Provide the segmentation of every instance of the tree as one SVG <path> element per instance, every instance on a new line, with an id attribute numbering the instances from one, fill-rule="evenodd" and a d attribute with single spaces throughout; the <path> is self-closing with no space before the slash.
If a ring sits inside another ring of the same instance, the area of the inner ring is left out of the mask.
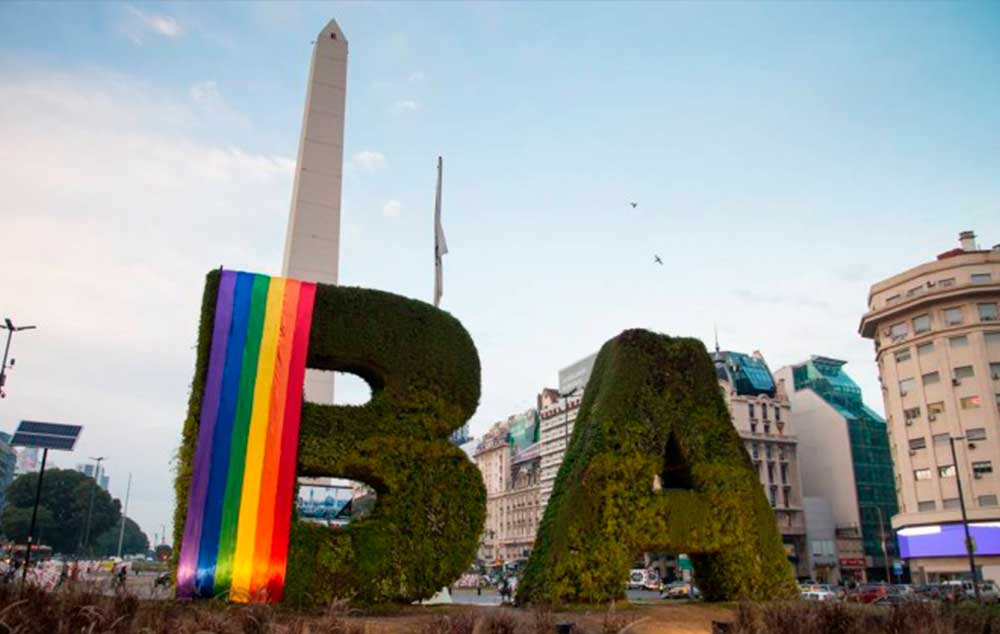
<path id="1" fill-rule="evenodd" d="M 39 511 L 40 518 L 45 511 L 51 518 L 51 527 L 42 533 L 43 540 L 58 553 L 75 553 L 90 550 L 80 548 L 92 493 L 95 497 L 90 525 L 90 545 L 92 549 L 96 537 L 121 521 L 120 502 L 98 486 L 95 491 L 93 478 L 76 471 L 67 469 L 52 469 L 46 471 L 43 480 Z M 34 502 L 38 473 L 28 473 L 20 476 L 9 486 L 6 495 L 7 505 L 2 515 L 3 531 L 7 537 L 19 543 L 26 543 L 28 526 L 23 520 L 25 510 L 29 519 Z"/>
<path id="2" fill-rule="evenodd" d="M 8 505 L 4 510 L 2 517 L 3 534 L 14 541 L 24 543 L 29 530 L 32 512 L 33 508 L 12 507 Z M 37 515 L 35 533 L 37 542 L 44 542 L 51 533 L 54 523 L 53 515 L 47 508 L 40 506 Z"/>
<path id="3" fill-rule="evenodd" d="M 136 522 L 126 516 L 124 533 L 122 541 L 122 555 L 145 553 L 149 550 L 149 539 Z M 116 524 L 99 535 L 94 542 L 95 553 L 104 556 L 118 555 L 118 545 L 121 528 L 120 524 Z"/>

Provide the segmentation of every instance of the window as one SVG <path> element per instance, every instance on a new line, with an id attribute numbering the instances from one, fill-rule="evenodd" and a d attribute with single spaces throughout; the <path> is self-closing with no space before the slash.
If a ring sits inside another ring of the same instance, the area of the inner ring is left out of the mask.
<path id="1" fill-rule="evenodd" d="M 906 378 L 899 381 L 899 388 L 902 395 L 906 394 L 913 390 L 915 386 L 915 381 L 912 377 L 910 378 Z"/>
<path id="2" fill-rule="evenodd" d="M 954 368 L 954 377 L 958 379 L 969 378 L 974 377 L 974 371 L 972 366 L 962 366 Z"/>
<path id="3" fill-rule="evenodd" d="M 965 410 L 974 409 L 980 408 L 981 404 L 981 400 L 979 396 L 971 396 L 969 397 L 965 397 L 960 399 L 960 405 L 961 409 Z"/>
<path id="4" fill-rule="evenodd" d="M 921 344 L 917 346 L 917 351 L 918 355 L 922 356 L 934 352 L 934 346 L 933 342 L 926 342 L 928 343 Z"/>
<path id="5" fill-rule="evenodd" d="M 761 404 L 762 419 L 767 420 L 768 418 L 768 412 L 767 403 Z"/>
<path id="6" fill-rule="evenodd" d="M 972 428 L 967 430 L 965 435 L 967 440 L 972 441 L 980 441 L 986 439 L 986 433 L 985 428 Z"/>
<path id="7" fill-rule="evenodd" d="M 776 507 L 776 503 L 777 487 L 773 485 L 770 488 L 770 504 L 772 508 Z"/>
<path id="8" fill-rule="evenodd" d="M 990 283 L 991 279 L 990 273 L 975 273 L 971 275 L 971 284 L 986 284 Z"/>
<path id="9" fill-rule="evenodd" d="M 921 502 L 918 502 L 918 511 L 923 512 L 932 511 L 936 510 L 936 506 L 934 501 L 925 501 Z"/>
<path id="10" fill-rule="evenodd" d="M 946 432 L 941 434 L 935 434 L 933 437 L 933 444 L 949 444 L 949 440 L 950 436 Z"/>
<path id="11" fill-rule="evenodd" d="M 914 438 L 909 440 L 909 446 L 910 450 L 915 450 L 924 449 L 926 446 L 926 440 L 923 436 L 918 438 Z"/>
<path id="12" fill-rule="evenodd" d="M 979 496 L 977 500 L 980 507 L 996 507 L 998 503 L 996 495 L 983 495 Z"/>
<path id="13" fill-rule="evenodd" d="M 766 457 L 768 460 L 772 460 L 773 453 L 772 452 L 772 447 L 769 443 L 768 445 L 765 445 L 765 449 Z"/>
<path id="14" fill-rule="evenodd" d="M 781 410 L 780 406 L 775 406 L 774 409 L 775 420 L 777 421 L 781 421 Z"/>
<path id="15" fill-rule="evenodd" d="M 750 420 L 750 427 L 751 433 L 757 433 L 757 424 L 754 420 Z"/>
<path id="16" fill-rule="evenodd" d="M 886 299 L 886 304 L 893 304 L 899 301 L 900 300 L 900 296 L 901 295 L 898 294 L 891 296 Z"/>
<path id="17" fill-rule="evenodd" d="M 1000 363 L 990 363 L 989 366 L 990 371 L 990 375 L 993 380 L 1000 380 Z"/>
<path id="18" fill-rule="evenodd" d="M 1000 331 L 996 331 L 994 332 L 989 332 L 985 333 L 984 338 L 987 345 L 992 344 L 996 344 L 1000 345 Z"/>
<path id="19" fill-rule="evenodd" d="M 939 415 L 944 413 L 945 409 L 943 402 L 936 402 L 927 404 L 927 410 L 929 417 L 935 417 Z"/>
<path id="20" fill-rule="evenodd" d="M 930 331 L 931 327 L 930 322 L 930 317 L 927 313 L 913 318 L 912 322 L 913 324 L 914 333 L 917 334 Z"/>
<path id="21" fill-rule="evenodd" d="M 923 468 L 914 470 L 914 478 L 918 481 L 927 480 L 931 480 L 931 472 L 929 468 Z"/>
<path id="22" fill-rule="evenodd" d="M 904 362 L 911 359 L 910 349 L 907 348 L 902 350 L 895 353 L 895 359 L 896 363 Z"/>
<path id="23" fill-rule="evenodd" d="M 996 303 L 981 303 L 977 305 L 980 322 L 981 321 L 998 321 L 998 311 Z"/>
<path id="24" fill-rule="evenodd" d="M 945 278 L 938 281 L 938 285 L 942 287 L 950 287 L 955 285 L 955 278 Z"/>
<path id="25" fill-rule="evenodd" d="M 949 346 L 952 348 L 959 348 L 968 346 L 968 340 L 967 336 L 963 335 L 962 336 L 950 337 L 949 340 Z"/>
<path id="26" fill-rule="evenodd" d="M 890 336 L 893 341 L 906 337 L 908 333 L 907 325 L 904 321 L 899 323 L 895 324 L 890 327 Z"/>
<path id="27" fill-rule="evenodd" d="M 981 476 L 986 474 L 990 474 L 993 472 L 992 465 L 991 461 L 979 461 L 972 463 L 973 473 L 978 476 Z"/>
<path id="28" fill-rule="evenodd" d="M 754 404 L 749 402 L 748 407 L 749 417 L 752 419 L 756 418 L 755 417 L 755 411 Z"/>
<path id="29" fill-rule="evenodd" d="M 783 504 L 785 508 L 789 507 L 789 497 L 790 487 L 784 487 L 782 491 L 783 495 Z"/>
<path id="30" fill-rule="evenodd" d="M 956 471 L 955 465 L 946 465 L 938 467 L 938 473 L 940 478 L 955 477 Z"/>
<path id="31" fill-rule="evenodd" d="M 910 289 L 906 292 L 907 297 L 910 297 L 920 294 L 924 291 L 924 286 L 918 286 Z"/>
<path id="32" fill-rule="evenodd" d="M 752 449 L 752 455 L 753 459 L 758 459 L 759 457 L 759 447 L 757 444 L 753 444 Z"/>
<path id="33" fill-rule="evenodd" d="M 939 383 L 940 379 L 939 372 L 935 371 L 922 375 L 922 381 L 924 385 L 929 385 Z"/>
<path id="34" fill-rule="evenodd" d="M 954 307 L 943 310 L 945 324 L 949 326 L 959 325 L 963 322 L 962 307 Z"/>
<path id="35" fill-rule="evenodd" d="M 913 408 L 909 408 L 904 410 L 904 417 L 907 421 L 919 418 L 921 412 L 920 407 L 915 407 Z"/>
<path id="36" fill-rule="evenodd" d="M 788 469 L 787 464 L 781 464 L 780 469 L 781 480 L 782 484 L 788 484 L 787 471 Z"/>
<path id="37" fill-rule="evenodd" d="M 763 426 L 764 435 L 765 434 L 770 434 L 770 424 L 766 421 Z"/>
<path id="38" fill-rule="evenodd" d="M 960 509 L 960 500 L 957 498 L 949 498 L 943 500 L 943 509 L 947 510 Z"/>

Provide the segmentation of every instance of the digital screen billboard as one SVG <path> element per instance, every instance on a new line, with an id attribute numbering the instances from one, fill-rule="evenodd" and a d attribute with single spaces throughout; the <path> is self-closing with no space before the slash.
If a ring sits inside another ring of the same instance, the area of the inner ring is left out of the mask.
<path id="1" fill-rule="evenodd" d="M 962 523 L 948 523 L 944 524 L 904 528 L 897 531 L 901 558 L 966 556 L 964 529 Z M 981 555 L 1000 555 L 1000 522 L 969 522 L 970 532 L 975 544 L 975 553 Z"/>

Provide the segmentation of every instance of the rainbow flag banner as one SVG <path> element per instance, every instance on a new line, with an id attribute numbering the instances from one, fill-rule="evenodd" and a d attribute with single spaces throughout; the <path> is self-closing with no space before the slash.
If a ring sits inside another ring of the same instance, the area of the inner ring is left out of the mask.
<path id="1" fill-rule="evenodd" d="M 177 573 L 177 598 L 190 598 L 226 596 L 235 601 L 275 602 L 281 599 L 285 576 L 296 466 L 298 436 L 305 370 L 316 284 L 235 271 L 223 271 L 220 277 L 207 376 L 201 402 L 200 420 L 185 525 Z"/>

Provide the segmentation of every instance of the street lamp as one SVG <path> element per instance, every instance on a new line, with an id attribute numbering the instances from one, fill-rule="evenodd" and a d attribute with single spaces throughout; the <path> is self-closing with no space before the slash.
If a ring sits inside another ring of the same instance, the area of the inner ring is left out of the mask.
<path id="1" fill-rule="evenodd" d="M 966 508 L 955 446 L 955 440 L 965 440 L 965 436 L 949 436 L 950 447 L 953 459 L 953 467 L 955 471 L 957 488 L 965 537 L 965 543 L 968 556 L 973 585 L 976 601 L 980 602 L 980 593 L 976 568 L 974 551 L 975 545 L 970 534 Z"/>
<path id="2" fill-rule="evenodd" d="M 13 333 L 20 331 L 36 329 L 34 325 L 16 327 L 10 318 L 4 318 L 4 325 L 0 325 L 0 329 L 6 329 L 8 332 L 2 365 L 0 365 L 0 399 L 5 397 L 4 387 L 6 379 L 6 371 L 8 367 L 7 361 Z M 13 368 L 16 360 L 12 359 L 9 367 Z"/>
<path id="3" fill-rule="evenodd" d="M 98 457 L 90 457 L 90 459 L 95 461 L 94 481 L 93 482 L 88 510 L 85 526 L 82 535 L 80 546 L 81 552 L 89 545 L 90 529 L 93 509 L 100 472 L 101 462 L 107 459 L 103 456 Z"/>
<path id="4" fill-rule="evenodd" d="M 874 505 L 861 505 L 860 508 L 874 508 L 877 512 L 879 520 L 881 545 L 886 575 L 886 581 L 891 584 L 893 580 L 890 571 L 889 559 L 887 552 L 887 543 L 885 530 L 883 513 L 881 507 Z"/>

